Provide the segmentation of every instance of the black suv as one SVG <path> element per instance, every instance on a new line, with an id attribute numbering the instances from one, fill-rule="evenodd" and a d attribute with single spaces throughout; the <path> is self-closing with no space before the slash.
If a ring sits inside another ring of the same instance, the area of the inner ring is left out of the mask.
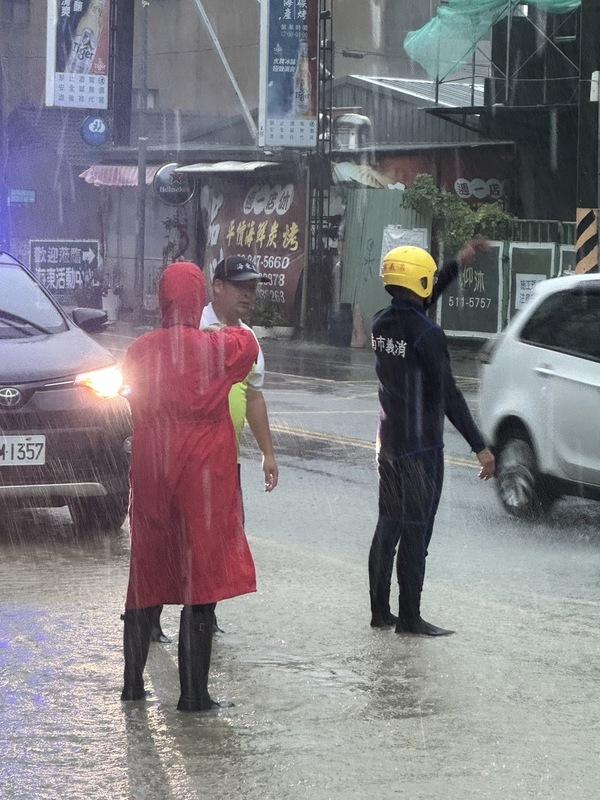
<path id="1" fill-rule="evenodd" d="M 106 322 L 106 313 L 95 309 L 75 309 L 69 316 L 43 288 L 32 273 L 10 255 L 0 251 L 0 521 L 2 508 L 18 506 L 49 507 L 68 506 L 77 529 L 118 528 L 124 523 L 128 507 L 129 440 L 131 425 L 128 403 L 121 395 L 121 373 L 113 356 L 85 333 L 100 330 Z"/>

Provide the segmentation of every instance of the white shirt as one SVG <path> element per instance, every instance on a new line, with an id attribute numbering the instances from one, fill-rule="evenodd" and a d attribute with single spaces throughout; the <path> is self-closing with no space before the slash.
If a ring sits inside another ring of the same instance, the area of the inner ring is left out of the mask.
<path id="1" fill-rule="evenodd" d="M 259 349 L 258 357 L 255 365 L 247 379 L 248 386 L 257 391 L 261 391 L 264 385 L 265 371 L 265 362 L 263 353 L 259 343 L 251 327 L 250 327 L 240 320 L 238 320 L 238 325 L 244 329 L 250 331 L 256 339 Z M 214 311 L 213 304 L 209 303 L 203 310 L 200 326 L 200 329 L 204 329 L 210 326 L 221 322 Z"/>

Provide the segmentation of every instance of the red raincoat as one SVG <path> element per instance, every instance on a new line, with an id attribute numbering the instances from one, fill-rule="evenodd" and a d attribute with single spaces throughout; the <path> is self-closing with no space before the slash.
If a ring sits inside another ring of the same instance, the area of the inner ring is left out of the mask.
<path id="1" fill-rule="evenodd" d="M 201 313 L 206 301 L 205 281 L 201 271 L 192 263 L 178 263 L 166 268 L 160 284 L 159 294 L 163 328 L 139 338 L 127 351 L 123 367 L 125 382 L 130 388 L 133 429 L 131 480 L 131 563 L 126 608 L 135 609 L 164 604 L 208 604 L 257 590 L 254 564 L 243 528 L 235 436 L 228 408 L 228 396 L 231 386 L 245 378 L 257 357 L 258 347 L 253 334 L 238 327 L 215 332 L 199 331 Z"/>

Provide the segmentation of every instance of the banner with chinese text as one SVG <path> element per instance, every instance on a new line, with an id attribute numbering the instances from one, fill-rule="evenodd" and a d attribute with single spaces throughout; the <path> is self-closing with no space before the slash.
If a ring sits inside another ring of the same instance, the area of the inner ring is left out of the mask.
<path id="1" fill-rule="evenodd" d="M 263 0 L 261 14 L 259 127 L 259 145 L 301 148 L 314 148 L 317 142 L 318 91 L 317 86 L 318 60 L 318 0 Z"/>
<path id="2" fill-rule="evenodd" d="M 108 82 L 111 0 L 48 0 L 47 15 L 46 98 L 46 105 L 71 108 L 108 109 Z"/>
<path id="3" fill-rule="evenodd" d="M 473 265 L 460 269 L 458 279 L 447 288 L 438 302 L 438 321 L 446 332 L 458 336 L 481 338 L 497 334 L 502 328 L 504 285 L 502 278 L 502 259 L 504 252 L 504 242 L 490 242 L 490 250 L 479 254 Z"/>
<path id="4" fill-rule="evenodd" d="M 510 278 L 510 286 L 509 319 L 511 319 L 529 300 L 537 283 L 555 276 L 556 248 L 555 243 L 525 242 L 512 242 L 509 247 Z"/>
<path id="5" fill-rule="evenodd" d="M 77 294 L 82 290 L 89 289 L 97 276 L 99 264 L 99 242 L 95 240 L 30 240 L 30 267 L 42 284 L 64 305 L 77 305 Z"/>
<path id="6" fill-rule="evenodd" d="M 259 296 L 279 307 L 290 322 L 294 319 L 296 296 L 306 259 L 306 188 L 303 180 L 261 180 L 240 177 L 236 179 L 211 178 L 203 190 L 202 203 L 208 222 L 207 245 L 205 255 L 205 271 L 210 281 L 219 260 L 231 255 L 243 255 L 252 259 L 261 274 L 267 277 L 268 283 L 259 285 Z"/>

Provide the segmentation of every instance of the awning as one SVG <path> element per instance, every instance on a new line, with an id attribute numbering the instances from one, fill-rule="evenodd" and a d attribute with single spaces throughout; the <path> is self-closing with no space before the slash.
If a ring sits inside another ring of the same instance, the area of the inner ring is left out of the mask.
<path id="1" fill-rule="evenodd" d="M 279 162 L 271 162 L 257 161 L 253 162 L 231 161 L 224 161 L 213 163 L 199 163 L 180 167 L 174 172 L 184 173 L 252 173 L 262 169 L 271 168 L 280 166 Z"/>
<path id="2" fill-rule="evenodd" d="M 332 165 L 332 170 L 333 180 L 335 184 L 357 184 L 372 188 L 376 188 L 405 189 L 404 185 L 395 183 L 393 179 L 365 164 L 357 164 L 349 162 L 337 162 Z"/>
<path id="3" fill-rule="evenodd" d="M 138 170 L 137 166 L 112 165 L 107 164 L 105 165 L 92 165 L 78 176 L 89 184 L 99 187 L 134 187 L 138 185 Z M 151 166 L 146 168 L 146 184 L 150 186 L 160 166 Z"/>

